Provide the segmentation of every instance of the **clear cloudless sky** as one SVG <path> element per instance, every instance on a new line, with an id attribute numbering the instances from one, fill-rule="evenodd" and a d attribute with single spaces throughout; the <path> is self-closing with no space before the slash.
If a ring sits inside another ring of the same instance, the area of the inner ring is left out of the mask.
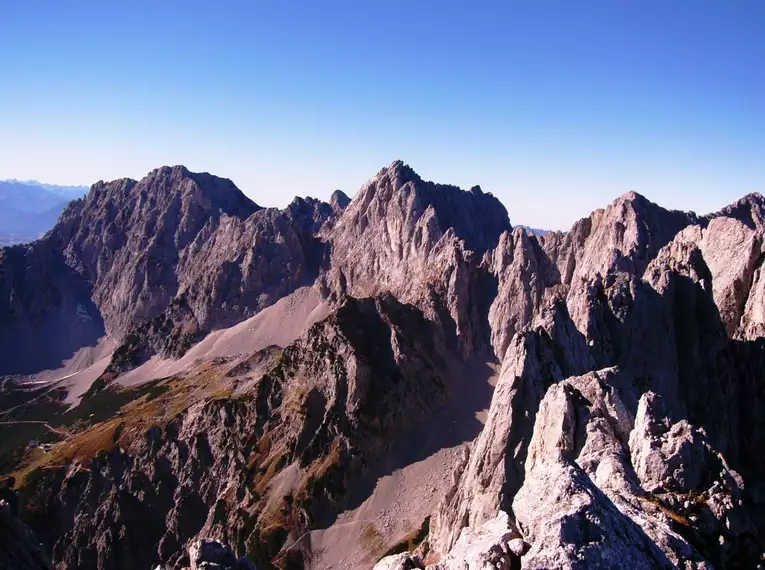
<path id="1" fill-rule="evenodd" d="M 559 230 L 632 189 L 665 206 L 710 212 L 750 192 L 765 192 L 765 0 L 606 0 L 472 1 L 386 0 L 150 1 L 0 0 L 0 178 L 36 179 L 57 184 L 83 184 L 123 177 L 140 178 L 157 166 L 176 163 L 229 178 L 262 206 L 284 206 L 296 194 L 326 198 L 337 187 L 351 195 L 383 166 L 400 157 L 425 178 L 466 187 L 478 184 L 504 201 L 512 222 Z"/>

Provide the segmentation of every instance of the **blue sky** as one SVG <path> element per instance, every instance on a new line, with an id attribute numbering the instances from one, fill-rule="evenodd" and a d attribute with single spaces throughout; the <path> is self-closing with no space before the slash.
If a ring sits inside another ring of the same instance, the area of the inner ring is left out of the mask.
<path id="1" fill-rule="evenodd" d="M 514 223 L 562 229 L 626 191 L 635 190 L 668 207 L 712 211 L 751 191 L 765 191 L 765 1 L 637 0 L 501 2 L 353 1 L 80 2 L 0 0 L 0 178 L 36 179 L 59 184 L 84 184 L 127 176 L 138 179 L 157 166 L 177 163 L 230 178 L 259 204 L 283 206 L 295 195 L 326 197 L 337 187 L 351 194 L 382 167 L 399 157 L 426 178 L 467 187 L 477 184 L 501 198 Z"/>

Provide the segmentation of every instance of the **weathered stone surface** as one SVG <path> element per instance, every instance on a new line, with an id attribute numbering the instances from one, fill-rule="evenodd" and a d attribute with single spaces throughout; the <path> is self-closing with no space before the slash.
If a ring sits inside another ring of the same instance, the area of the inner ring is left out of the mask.
<path id="1" fill-rule="evenodd" d="M 46 470 L 36 482 L 42 497 L 40 520 L 49 526 L 42 540 L 50 540 L 55 563 L 63 568 L 118 569 L 117 559 L 133 567 L 149 567 L 158 563 L 173 567 L 185 563 L 185 544 L 203 538 L 229 544 L 237 555 L 247 554 L 255 563 L 270 562 L 277 557 L 289 533 L 299 536 L 319 520 L 339 512 L 348 501 L 347 486 L 413 425 L 428 416 L 446 396 L 450 354 L 441 340 L 442 333 L 416 309 L 387 296 L 376 299 L 347 299 L 329 318 L 314 325 L 303 337 L 281 352 L 276 364 L 254 383 L 250 391 L 233 398 L 191 401 L 170 419 L 114 444 L 110 451 L 94 456 L 89 463 Z M 298 474 L 292 483 L 281 485 L 271 494 L 270 479 L 285 471 Z"/>
<path id="2" fill-rule="evenodd" d="M 630 436 L 630 454 L 635 471 L 642 487 L 649 492 L 671 491 L 681 493 L 687 493 L 700 487 L 710 474 L 706 459 L 707 451 L 701 434 L 685 420 L 674 423 L 668 416 L 669 410 L 665 409 L 663 397 L 647 391 L 640 399 L 634 428 Z"/>
<path id="3" fill-rule="evenodd" d="M 484 253 L 496 246 L 502 233 L 511 228 L 505 209 L 496 198 L 475 188 L 467 192 L 452 186 L 445 186 L 423 181 L 411 168 L 397 160 L 382 171 L 362 188 L 341 216 L 323 236 L 331 248 L 330 268 L 322 278 L 326 294 L 333 297 L 345 294 L 362 297 L 388 292 L 405 302 L 418 306 L 430 319 L 446 310 L 454 322 L 456 334 L 462 341 L 466 353 L 472 353 L 474 340 L 480 337 L 479 310 L 482 302 L 481 293 L 476 287 L 474 270 Z"/>
<path id="4" fill-rule="evenodd" d="M 161 313 L 179 290 L 179 265 L 183 265 L 184 252 L 193 245 L 200 233 L 210 235 L 226 217 L 243 220 L 261 209 L 241 193 L 230 181 L 205 174 L 194 174 L 182 167 L 164 167 L 151 172 L 140 182 L 126 179 L 94 185 L 86 198 L 73 203 L 64 213 L 49 240 L 51 246 L 60 246 L 67 265 L 93 286 L 93 299 L 105 321 L 107 330 L 118 336 Z"/>
<path id="5" fill-rule="evenodd" d="M 492 275 L 496 276 L 498 282 L 497 295 L 489 310 L 489 322 L 491 329 L 491 339 L 495 354 L 502 359 L 513 336 L 516 332 L 527 329 L 540 309 L 546 284 L 555 281 L 555 277 L 551 277 L 547 274 L 553 270 L 535 237 L 520 228 L 510 232 L 503 233 L 495 250 L 488 252 L 484 263 Z"/>
<path id="6" fill-rule="evenodd" d="M 374 566 L 374 570 L 409 570 L 424 569 L 425 567 L 420 557 L 410 553 L 406 552 L 404 553 L 398 554 L 386 557 L 381 560 Z"/>
<path id="7" fill-rule="evenodd" d="M 492 519 L 475 526 L 464 528 L 448 556 L 438 563 L 427 568 L 434 570 L 514 570 L 520 567 L 519 563 L 520 557 L 510 548 L 510 543 L 516 540 L 519 534 L 505 512 L 500 511 L 498 515 Z"/>
<path id="8" fill-rule="evenodd" d="M 756 264 L 759 260 L 763 237 L 733 218 L 718 217 L 711 220 L 703 232 L 703 237 L 699 245 L 705 262 L 711 273 L 712 287 L 714 300 L 729 336 L 733 336 L 738 328 L 745 306 L 752 282 Z"/>
<path id="9" fill-rule="evenodd" d="M 723 208 L 718 212 L 707 216 L 708 219 L 719 217 L 726 217 L 733 218 L 741 222 L 749 228 L 756 231 L 761 235 L 765 230 L 765 198 L 759 193 L 751 193 Z"/>
<path id="10" fill-rule="evenodd" d="M 540 407 L 529 451 L 526 481 L 512 503 L 519 527 L 532 547 L 523 560 L 523 568 L 626 567 L 634 568 L 704 567 L 704 561 L 693 548 L 648 509 L 635 507 L 639 502 L 639 491 L 634 481 L 624 443 L 633 419 L 620 398 L 622 379 L 617 371 L 606 371 L 570 379 L 550 387 Z"/>
<path id="11" fill-rule="evenodd" d="M 511 499 L 523 483 L 527 449 L 533 429 L 536 411 L 548 387 L 569 375 L 582 373 L 591 369 L 594 363 L 589 354 L 582 335 L 573 327 L 562 301 L 557 301 L 542 311 L 535 323 L 537 331 L 516 334 L 506 352 L 498 382 L 494 392 L 485 427 L 474 443 L 466 466 L 459 469 L 459 478 L 447 493 L 444 501 L 435 514 L 431 523 L 430 539 L 432 548 L 439 552 L 449 552 L 464 526 L 474 526 L 493 518 L 500 508 L 511 512 Z"/>

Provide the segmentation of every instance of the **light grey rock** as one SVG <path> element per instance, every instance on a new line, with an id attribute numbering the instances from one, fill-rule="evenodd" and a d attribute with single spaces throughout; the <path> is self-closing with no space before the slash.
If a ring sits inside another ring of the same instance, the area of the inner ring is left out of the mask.
<path id="1" fill-rule="evenodd" d="M 468 462 L 460 477 L 434 515 L 431 522 L 430 545 L 435 551 L 445 553 L 451 549 L 465 526 L 474 527 L 494 518 L 502 506 L 520 486 L 523 480 L 526 448 L 534 423 L 534 415 L 547 386 L 563 377 L 546 340 L 535 333 L 516 334 L 508 349 L 489 411 L 486 425 L 473 445 Z"/>
<path id="2" fill-rule="evenodd" d="M 382 559 L 374 566 L 374 570 L 409 570 L 424 569 L 425 567 L 420 557 L 407 552 L 389 556 Z"/>
<path id="3" fill-rule="evenodd" d="M 738 328 L 745 308 L 757 262 L 761 255 L 762 237 L 739 221 L 728 217 L 718 217 L 711 220 L 704 230 L 700 248 L 705 262 L 710 271 L 713 297 L 729 336 L 733 336 Z"/>
<path id="4" fill-rule="evenodd" d="M 686 493 L 700 488 L 709 476 L 709 469 L 713 466 L 708 464 L 707 457 L 708 452 L 702 436 L 697 429 L 684 420 L 673 423 L 666 408 L 664 399 L 653 392 L 646 392 L 640 399 L 635 425 L 630 437 L 630 452 L 633 466 L 643 488 L 649 492 L 670 491 L 680 493 Z"/>
<path id="5" fill-rule="evenodd" d="M 518 557 L 510 547 L 510 542 L 517 538 L 518 534 L 505 512 L 501 511 L 496 517 L 473 527 L 464 528 L 451 551 L 445 558 L 438 563 L 427 568 L 434 570 L 511 570 L 518 567 Z"/>
<path id="6" fill-rule="evenodd" d="M 694 221 L 696 217 L 682 212 L 665 210 L 635 192 L 630 192 L 621 196 L 605 209 L 596 211 L 591 215 L 586 240 L 573 256 L 575 267 L 571 271 L 567 300 L 569 312 L 578 329 L 587 334 L 592 316 L 588 300 L 591 294 L 591 285 L 599 276 L 604 281 L 610 273 L 616 272 L 640 275 L 662 247 L 666 245 L 680 230 Z"/>
<path id="7" fill-rule="evenodd" d="M 525 555 L 529 551 L 530 547 L 528 543 L 523 540 L 519 538 L 515 538 L 509 541 L 508 546 L 509 550 L 519 558 Z"/>
<path id="8" fill-rule="evenodd" d="M 497 279 L 498 283 L 497 295 L 489 310 L 489 321 L 491 329 L 491 339 L 495 354 L 502 360 L 514 334 L 527 329 L 540 309 L 546 284 L 547 259 L 535 238 L 522 229 L 516 229 L 511 232 L 503 232 L 495 250 L 488 252 L 483 263 Z"/>
<path id="9" fill-rule="evenodd" d="M 548 387 L 569 375 L 584 373 L 594 365 L 581 334 L 576 329 L 567 314 L 565 304 L 558 300 L 546 306 L 534 322 L 536 330 L 516 333 L 507 349 L 484 428 L 472 447 L 467 465 L 460 472 L 460 478 L 447 493 L 431 522 L 430 543 L 433 550 L 443 553 L 451 549 L 463 527 L 478 525 L 493 518 L 499 509 L 510 510 L 513 497 L 523 483 L 526 470 L 526 455 L 534 425 L 536 411 Z"/>
<path id="10" fill-rule="evenodd" d="M 708 567 L 692 546 L 671 530 L 661 515 L 641 503 L 639 489 L 632 474 L 624 444 L 633 420 L 620 398 L 619 371 L 605 370 L 557 383 L 549 389 L 539 409 L 528 456 L 525 483 L 512 502 L 519 528 L 532 547 L 523 559 L 523 568 L 627 567 L 638 568 Z"/>
<path id="11" fill-rule="evenodd" d="M 330 267 L 320 278 L 324 291 L 331 299 L 347 294 L 357 297 L 372 296 L 387 292 L 404 302 L 418 306 L 430 319 L 436 319 L 445 307 L 454 324 L 455 331 L 466 354 L 474 352 L 473 344 L 481 338 L 478 308 L 479 294 L 475 270 L 485 252 L 496 247 L 501 234 L 510 229 L 507 213 L 497 199 L 474 188 L 470 191 L 424 181 L 407 165 L 397 160 L 367 183 L 332 226 L 321 234 L 330 246 Z"/>

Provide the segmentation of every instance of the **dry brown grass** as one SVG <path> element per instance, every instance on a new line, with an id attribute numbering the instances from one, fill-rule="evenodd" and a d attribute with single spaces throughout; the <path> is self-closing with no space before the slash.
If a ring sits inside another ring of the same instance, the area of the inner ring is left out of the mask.
<path id="1" fill-rule="evenodd" d="M 384 538 L 374 526 L 375 525 L 368 525 L 363 529 L 360 539 L 361 545 L 370 555 L 375 556 L 384 550 L 385 544 Z"/>
<path id="2" fill-rule="evenodd" d="M 653 495 L 646 494 L 642 496 L 638 496 L 638 499 L 653 505 L 673 521 L 681 525 L 689 527 L 692 526 L 692 522 L 685 515 L 674 510 L 664 503 L 660 498 Z"/>
<path id="3" fill-rule="evenodd" d="M 304 471 L 298 489 L 302 490 L 307 488 L 310 480 L 318 480 L 325 476 L 332 467 L 339 465 L 340 461 L 340 443 L 338 439 L 333 439 L 329 452 L 326 456 L 318 459 L 309 465 Z"/>
<path id="4" fill-rule="evenodd" d="M 263 463 L 253 482 L 255 492 L 259 495 L 263 495 L 267 489 L 271 481 L 287 463 L 286 459 L 286 455 L 277 452 L 270 455 Z"/>
<path id="5" fill-rule="evenodd" d="M 111 387 L 87 400 L 63 416 L 69 424 L 72 435 L 53 445 L 50 452 L 43 454 L 26 454 L 14 473 L 19 487 L 35 469 L 60 467 L 75 463 L 82 465 L 88 463 L 101 452 L 108 452 L 116 446 L 127 448 L 150 427 L 165 424 L 188 409 L 194 402 L 226 398 L 231 395 L 232 383 L 213 365 L 206 363 L 184 377 L 173 377 L 130 388 Z"/>

